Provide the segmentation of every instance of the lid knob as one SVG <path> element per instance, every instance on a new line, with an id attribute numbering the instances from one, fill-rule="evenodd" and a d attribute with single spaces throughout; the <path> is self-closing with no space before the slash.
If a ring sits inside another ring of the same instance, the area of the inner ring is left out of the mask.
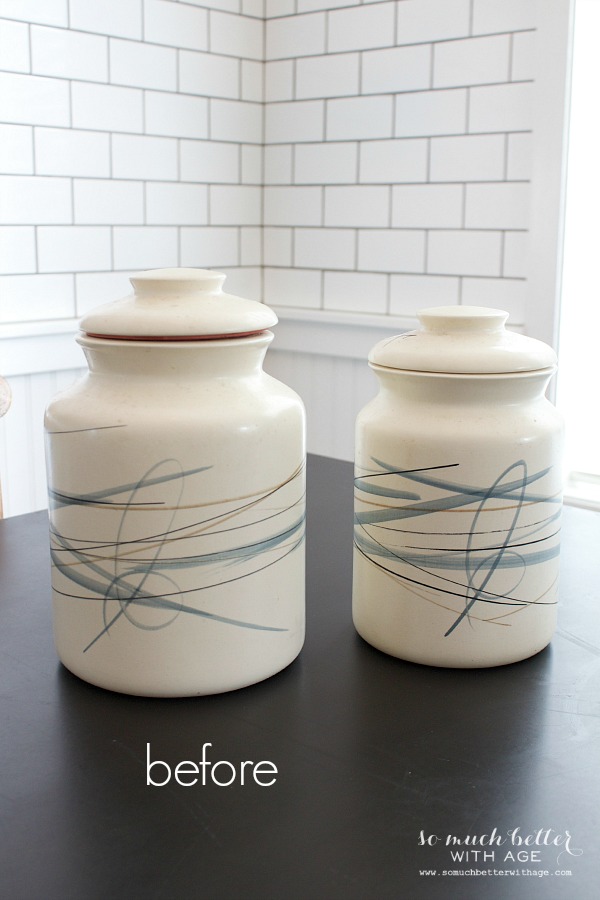
<path id="1" fill-rule="evenodd" d="M 484 332 L 501 331 L 508 318 L 508 313 L 498 309 L 474 306 L 443 306 L 421 310 L 417 313 L 418 319 L 428 332 L 439 334 Z"/>

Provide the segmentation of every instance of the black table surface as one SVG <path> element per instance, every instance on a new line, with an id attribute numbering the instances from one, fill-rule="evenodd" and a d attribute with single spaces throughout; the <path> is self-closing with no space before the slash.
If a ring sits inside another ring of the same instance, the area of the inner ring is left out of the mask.
<path id="1" fill-rule="evenodd" d="M 377 652 L 356 635 L 351 621 L 352 466 L 315 456 L 309 460 L 307 543 L 307 641 L 299 658 L 283 672 L 255 686 L 217 696 L 172 700 L 129 697 L 94 688 L 61 667 L 53 649 L 46 513 L 37 513 L 0 521 L 0 897 L 15 900 L 106 900 L 110 898 L 239 898 L 243 900 L 367 898 L 563 898 L 583 900 L 600 897 L 600 613 L 597 588 L 600 550 L 600 514 L 568 507 L 564 514 L 559 628 L 549 649 L 524 662 L 494 669 L 448 670 L 406 663 Z M 276 782 L 267 787 L 247 778 L 244 784 L 182 786 L 173 779 L 163 787 L 147 785 L 147 751 L 173 769 L 182 760 L 200 761 L 206 743 L 210 761 L 268 760 L 277 767 Z"/>

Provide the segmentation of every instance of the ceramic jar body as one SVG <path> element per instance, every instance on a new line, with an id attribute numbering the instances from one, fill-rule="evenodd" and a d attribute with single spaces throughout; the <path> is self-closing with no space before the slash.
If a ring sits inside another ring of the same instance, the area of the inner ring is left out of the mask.
<path id="1" fill-rule="evenodd" d="M 367 641 L 387 653 L 414 662 L 451 667 L 497 666 L 526 658 L 547 646 L 555 629 L 558 580 L 559 524 L 561 504 L 561 467 L 562 421 L 543 393 L 554 369 L 513 374 L 466 375 L 400 371 L 373 366 L 380 381 L 380 393 L 358 416 L 356 439 L 355 531 L 353 613 L 356 629 Z"/>
<path id="2" fill-rule="evenodd" d="M 89 374 L 50 404 L 46 418 L 55 638 L 59 657 L 72 672 L 97 685 L 117 691 L 150 696 L 182 696 L 227 691 L 262 680 L 288 665 L 298 655 L 304 640 L 304 411 L 296 393 L 263 372 L 261 363 L 273 334 L 265 332 L 254 337 L 174 343 L 79 338 L 91 368 Z"/>

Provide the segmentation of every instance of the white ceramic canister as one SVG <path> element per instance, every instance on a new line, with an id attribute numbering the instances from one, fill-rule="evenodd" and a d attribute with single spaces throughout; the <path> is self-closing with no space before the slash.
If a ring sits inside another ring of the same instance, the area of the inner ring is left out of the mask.
<path id="1" fill-rule="evenodd" d="M 558 581 L 562 429 L 561 418 L 544 393 L 557 364 L 553 350 L 541 342 L 504 329 L 508 314 L 498 309 L 458 306 L 427 309 L 418 314 L 424 328 L 382 341 L 374 347 L 368 359 L 379 381 L 379 394 L 358 414 L 356 440 L 353 614 L 356 630 L 372 645 L 404 660 L 444 667 L 485 667 L 515 662 L 542 650 L 550 641 L 555 628 Z"/>
<path id="2" fill-rule="evenodd" d="M 163 269 L 133 276 L 134 294 L 89 313 L 81 322 L 82 333 L 77 339 L 87 357 L 89 373 L 48 405 L 46 421 L 55 643 L 61 660 L 73 673 L 94 684 L 120 692 L 153 696 L 187 696 L 232 690 L 265 679 L 288 665 L 300 652 L 304 638 L 305 425 L 302 401 L 293 391 L 266 374 L 261 367 L 277 317 L 266 305 L 222 293 L 223 274 L 203 269 Z"/>

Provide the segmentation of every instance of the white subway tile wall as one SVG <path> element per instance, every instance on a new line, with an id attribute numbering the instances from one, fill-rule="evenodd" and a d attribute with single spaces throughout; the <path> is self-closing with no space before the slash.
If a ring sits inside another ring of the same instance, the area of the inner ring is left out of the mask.
<path id="1" fill-rule="evenodd" d="M 507 307 L 514 325 L 524 323 L 527 299 L 527 235 L 529 223 L 531 108 L 535 30 L 535 0 L 294 0 L 266 0 L 264 266 L 264 299 L 275 304 L 359 313 L 412 317 L 419 307 L 435 304 L 481 303 Z"/>
<path id="2" fill-rule="evenodd" d="M 107 0 L 99 4 L 82 0 L 3 0 L 0 10 L 0 271 L 5 274 L 0 291 L 0 322 L 68 319 L 127 286 L 127 276 L 136 268 L 165 265 L 212 265 L 227 269 L 230 289 L 288 307 L 410 317 L 422 304 L 480 302 L 509 307 L 515 324 L 523 323 L 526 310 L 535 0 Z"/>
<path id="3" fill-rule="evenodd" d="M 138 268 L 178 265 L 227 267 L 232 289 L 259 297 L 262 247 L 264 0 L 106 0 L 100 4 L 82 0 L 4 0 L 0 6 L 0 273 L 0 322 L 11 323 L 69 319 L 128 290 L 128 276 Z"/>

